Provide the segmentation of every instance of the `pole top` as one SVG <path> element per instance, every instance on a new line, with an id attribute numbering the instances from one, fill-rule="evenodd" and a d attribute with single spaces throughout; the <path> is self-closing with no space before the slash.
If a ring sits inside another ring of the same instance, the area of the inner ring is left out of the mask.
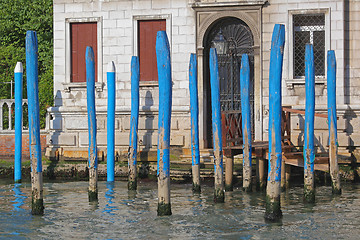
<path id="1" fill-rule="evenodd" d="M 107 68 L 107 72 L 115 72 L 115 65 L 113 61 L 111 61 L 110 63 L 109 61 Z"/>
<path id="2" fill-rule="evenodd" d="M 14 73 L 23 73 L 23 67 L 22 62 L 17 62 L 16 67 L 15 65 Z"/>

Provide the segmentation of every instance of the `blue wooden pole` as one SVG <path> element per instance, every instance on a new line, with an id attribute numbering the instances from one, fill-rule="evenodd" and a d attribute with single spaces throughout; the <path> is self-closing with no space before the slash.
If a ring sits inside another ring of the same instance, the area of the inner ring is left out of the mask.
<path id="1" fill-rule="evenodd" d="M 115 155 L 114 157 L 115 150 L 115 111 L 116 99 L 115 70 L 115 66 L 113 60 L 108 64 L 107 75 L 108 100 L 107 115 L 107 181 L 111 182 L 115 181 L 114 180 Z"/>
<path id="2" fill-rule="evenodd" d="M 269 163 L 266 196 L 266 204 L 265 219 L 271 221 L 277 221 L 282 217 L 281 206 L 280 208 L 281 176 L 282 148 L 281 147 L 281 119 L 282 114 L 281 91 L 283 56 L 285 40 L 285 25 L 275 24 L 272 37 L 270 59 L 269 84 Z"/>
<path id="3" fill-rule="evenodd" d="M 315 101 L 315 80 L 314 63 L 314 59 L 313 46 L 310 44 L 306 44 L 305 51 L 305 86 L 306 96 L 305 117 L 304 140 L 304 148 L 303 152 L 304 158 L 304 201 L 311 203 L 315 202 L 315 196 L 314 173 L 314 161 L 315 157 L 314 152 L 314 135 Z"/>
<path id="4" fill-rule="evenodd" d="M 40 136 L 39 104 L 38 87 L 38 45 L 36 31 L 27 31 L 26 36 L 26 63 L 27 85 L 28 110 L 29 128 L 29 134 L 31 166 L 32 172 L 31 171 L 32 193 L 32 215 L 41 215 L 44 213 L 43 196 L 43 186 L 42 163 Z"/>
<path id="5" fill-rule="evenodd" d="M 328 105 L 328 117 L 329 133 L 330 143 L 329 147 L 330 169 L 330 173 L 332 181 L 332 192 L 335 194 L 341 194 L 341 188 L 339 170 L 337 155 L 338 153 L 337 127 L 337 122 L 336 99 L 336 62 L 335 53 L 333 50 L 329 50 L 327 54 L 327 83 Z"/>
<path id="6" fill-rule="evenodd" d="M 252 174 L 252 145 L 251 124 L 251 120 L 250 97 L 250 73 L 249 58 L 247 54 L 243 54 L 241 61 L 240 77 L 241 95 L 241 104 L 242 122 L 243 144 L 243 187 L 244 191 L 252 191 L 252 184 L 251 180 Z"/>
<path id="7" fill-rule="evenodd" d="M 158 129 L 159 133 L 158 137 L 157 164 L 158 190 L 158 211 L 157 209 L 158 216 L 171 215 L 170 192 L 170 164 L 169 160 L 170 142 L 171 107 L 172 105 L 172 89 L 171 68 L 170 49 L 168 39 L 165 31 L 160 31 L 157 33 L 156 44 L 156 49 L 157 63 L 159 87 L 159 112 Z"/>
<path id="8" fill-rule="evenodd" d="M 128 190 L 137 190 L 137 154 L 138 134 L 138 130 L 139 108 L 139 78 L 140 74 L 139 65 L 139 60 L 137 56 L 133 56 L 131 60 L 131 114 L 130 129 L 129 150 L 128 171 L 129 169 L 128 184 Z"/>
<path id="9" fill-rule="evenodd" d="M 97 177 L 98 179 L 97 164 L 97 145 L 96 141 L 97 125 L 96 120 L 95 97 L 95 64 L 94 53 L 92 47 L 87 46 L 85 59 L 86 63 L 86 72 L 87 94 L 87 102 L 88 122 L 89 144 L 89 161 L 88 165 L 89 169 L 89 189 L 88 191 L 89 201 L 98 201 Z"/>
<path id="10" fill-rule="evenodd" d="M 219 203 L 224 202 L 225 195 L 224 194 L 223 166 L 222 138 L 222 126 L 221 122 L 220 99 L 219 72 L 218 69 L 218 62 L 216 50 L 215 48 L 210 48 L 210 75 L 211 93 L 212 115 L 213 140 L 214 156 L 214 172 L 215 182 L 214 201 Z"/>
<path id="11" fill-rule="evenodd" d="M 198 107 L 198 103 L 197 68 L 197 63 L 196 54 L 191 54 L 190 58 L 189 71 L 189 82 L 190 102 L 191 124 L 191 142 L 192 164 L 192 188 L 193 192 L 199 193 L 201 192 L 200 179 L 200 162 L 199 139 L 198 118 L 199 112 Z"/>
<path id="12" fill-rule="evenodd" d="M 21 165 L 22 157 L 22 110 L 23 88 L 23 66 L 21 62 L 17 62 L 14 72 L 15 86 L 15 152 L 14 173 L 14 177 L 15 183 L 17 183 L 21 182 L 22 177 L 21 174 L 22 163 Z"/>

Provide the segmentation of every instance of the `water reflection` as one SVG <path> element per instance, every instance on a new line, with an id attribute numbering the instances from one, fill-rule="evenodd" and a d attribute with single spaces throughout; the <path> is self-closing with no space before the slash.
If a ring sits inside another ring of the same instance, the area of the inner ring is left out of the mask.
<path id="1" fill-rule="evenodd" d="M 105 194 L 105 199 L 106 197 L 107 202 L 103 211 L 104 213 L 108 213 L 110 215 L 114 215 L 114 211 L 118 209 L 117 208 L 114 203 L 114 201 L 113 201 L 115 197 L 114 196 L 115 191 L 114 190 L 114 182 L 107 182 L 106 184 L 107 190 Z"/>
<path id="2" fill-rule="evenodd" d="M 23 195 L 23 194 L 20 187 L 21 187 L 21 185 L 20 183 L 16 183 L 13 189 L 15 200 L 11 202 L 13 202 L 14 211 L 26 211 L 21 207 L 23 206 L 25 201 L 27 197 Z"/>

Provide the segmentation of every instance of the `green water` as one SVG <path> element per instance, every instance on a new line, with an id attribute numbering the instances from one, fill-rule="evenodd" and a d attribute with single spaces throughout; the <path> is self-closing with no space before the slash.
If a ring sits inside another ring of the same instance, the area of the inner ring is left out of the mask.
<path id="1" fill-rule="evenodd" d="M 45 212 L 44 216 L 34 216 L 30 215 L 31 191 L 31 186 L 28 182 L 18 185 L 0 180 L 0 238 L 5 239 L 360 239 L 360 185 L 344 185 L 342 196 L 333 197 L 331 193 L 331 187 L 325 186 L 317 188 L 315 205 L 305 205 L 302 200 L 303 188 L 299 187 L 294 187 L 282 195 L 282 204 L 283 218 L 281 223 L 266 223 L 263 218 L 264 212 L 264 193 L 244 193 L 237 188 L 232 192 L 226 192 L 224 204 L 213 204 L 213 189 L 211 185 L 202 186 L 203 193 L 199 194 L 192 193 L 190 184 L 171 184 L 171 192 L 172 216 L 156 217 L 157 203 L 157 186 L 155 182 L 140 182 L 138 191 L 127 191 L 127 182 L 115 182 L 114 186 L 103 182 L 99 182 L 99 202 L 94 204 L 88 203 L 87 182 L 60 182 L 44 184 L 44 192 Z"/>

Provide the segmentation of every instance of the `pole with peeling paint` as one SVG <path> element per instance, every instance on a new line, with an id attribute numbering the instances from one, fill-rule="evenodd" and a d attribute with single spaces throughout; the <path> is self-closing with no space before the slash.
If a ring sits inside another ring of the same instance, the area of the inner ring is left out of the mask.
<path id="1" fill-rule="evenodd" d="M 140 74 L 139 65 L 139 60 L 137 56 L 133 56 L 131 60 L 131 110 L 130 133 L 129 154 L 128 165 L 128 169 L 129 173 L 128 180 L 128 190 L 137 190 L 137 157 L 138 129 L 139 107 L 139 78 Z"/>
<path id="2" fill-rule="evenodd" d="M 21 62 L 17 62 L 16 66 L 14 70 L 15 92 L 15 150 L 14 173 L 14 177 L 15 183 L 17 183 L 21 182 L 22 178 L 21 173 L 22 163 L 21 165 L 22 157 L 22 110 L 23 88 L 23 66 Z"/>
<path id="3" fill-rule="evenodd" d="M 36 31 L 27 31 L 26 36 L 26 64 L 27 86 L 28 110 L 30 147 L 31 169 L 32 197 L 32 215 L 41 215 L 44 213 L 43 196 L 43 185 L 42 162 L 40 138 L 40 127 L 38 85 L 38 45 Z"/>
<path id="4" fill-rule="evenodd" d="M 330 143 L 329 147 L 330 169 L 330 173 L 332 181 L 332 192 L 335 194 L 341 194 L 341 188 L 339 171 L 338 160 L 337 154 L 338 154 L 337 126 L 336 95 L 336 62 L 335 53 L 333 50 L 329 50 L 327 54 L 327 83 L 328 105 L 328 117 L 329 133 Z"/>
<path id="5" fill-rule="evenodd" d="M 196 54 L 191 54 L 190 58 L 189 73 L 189 82 L 190 102 L 191 124 L 191 143 L 192 165 L 192 188 L 193 192 L 199 193 L 201 192 L 200 179 L 200 161 L 199 140 L 198 117 L 199 113 L 198 106 L 198 102 L 197 69 L 197 63 Z"/>
<path id="6" fill-rule="evenodd" d="M 242 122 L 243 144 L 243 190 L 248 192 L 252 190 L 252 184 L 251 180 L 252 174 L 252 144 L 251 125 L 251 121 L 250 98 L 250 73 L 249 58 L 247 54 L 243 54 L 241 61 L 240 77 L 241 97 L 241 104 Z"/>
<path id="7" fill-rule="evenodd" d="M 165 31 L 157 31 L 156 45 L 157 67 L 158 71 L 159 91 L 159 109 L 158 132 L 157 166 L 158 190 L 158 207 L 157 212 L 158 216 L 171 215 L 170 190 L 170 153 L 169 155 L 170 147 L 170 131 L 171 117 L 172 95 L 171 61 L 170 58 L 170 49 L 168 39 Z"/>
<path id="8" fill-rule="evenodd" d="M 88 162 L 89 172 L 89 186 L 88 193 L 89 201 L 98 201 L 98 194 L 97 183 L 98 177 L 97 164 L 97 145 L 96 141 L 97 125 L 96 120 L 95 97 L 95 64 L 94 53 L 92 47 L 87 46 L 85 59 L 86 63 L 86 72 L 87 94 L 87 101 L 88 123 L 89 145 L 89 158 Z"/>
<path id="9" fill-rule="evenodd" d="M 305 51 L 305 85 L 306 97 L 305 116 L 304 139 L 304 148 L 303 152 L 304 158 L 304 201 L 310 203 L 315 202 L 314 165 L 314 161 L 315 157 L 314 152 L 314 135 L 315 101 L 315 80 L 314 63 L 314 59 L 313 46 L 310 44 L 306 44 Z"/>
<path id="10" fill-rule="evenodd" d="M 285 25 L 275 24 L 272 37 L 270 60 L 269 83 L 269 162 L 266 195 L 266 202 L 265 219 L 271 221 L 276 221 L 282 218 L 281 205 L 280 207 L 281 177 L 281 164 L 282 160 L 281 135 L 281 120 L 282 112 L 281 105 L 282 107 L 281 98 L 281 84 L 282 72 L 283 58 L 285 39 Z"/>
<path id="11" fill-rule="evenodd" d="M 222 126 L 221 122 L 220 99 L 219 72 L 218 69 L 218 62 L 216 50 L 215 48 L 210 48 L 210 74 L 211 94 L 212 116 L 213 143 L 214 153 L 214 175 L 215 181 L 214 185 L 215 189 L 214 194 L 214 202 L 218 202 L 220 203 L 224 202 L 225 195 L 224 194 L 223 166 L 222 138 Z"/>
<path id="12" fill-rule="evenodd" d="M 115 158 L 114 154 L 115 152 L 115 140 L 114 142 L 115 134 L 115 109 L 116 99 L 115 70 L 115 66 L 113 61 L 108 63 L 107 76 L 108 99 L 107 118 L 107 182 L 114 182 L 114 176 L 115 170 L 114 172 Z"/>

